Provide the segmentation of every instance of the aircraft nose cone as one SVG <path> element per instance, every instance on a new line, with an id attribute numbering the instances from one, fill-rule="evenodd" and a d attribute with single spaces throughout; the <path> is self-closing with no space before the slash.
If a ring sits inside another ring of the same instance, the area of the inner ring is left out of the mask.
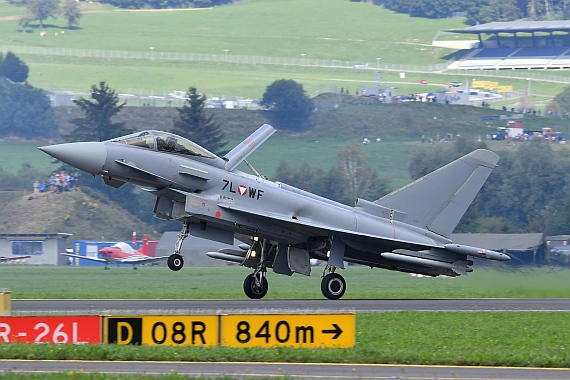
<path id="1" fill-rule="evenodd" d="M 53 145 L 41 147 L 37 148 L 57 159 L 88 173 L 95 174 L 100 174 L 105 163 L 107 155 L 107 149 L 103 142 L 78 142 L 76 143 L 72 143 Z"/>

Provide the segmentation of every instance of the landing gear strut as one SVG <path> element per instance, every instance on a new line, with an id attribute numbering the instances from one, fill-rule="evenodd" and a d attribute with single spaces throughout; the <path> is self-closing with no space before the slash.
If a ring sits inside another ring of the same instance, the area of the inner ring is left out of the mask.
<path id="1" fill-rule="evenodd" d="M 266 272 L 266 265 L 265 261 L 266 259 L 265 244 L 256 240 L 250 248 L 246 257 L 250 257 L 255 255 L 257 249 L 259 249 L 259 261 L 253 273 L 247 276 L 244 281 L 244 291 L 247 296 L 252 299 L 261 299 L 267 294 L 268 288 L 268 282 L 265 276 Z"/>
<path id="2" fill-rule="evenodd" d="M 167 264 L 169 268 L 173 271 L 181 270 L 184 264 L 184 260 L 180 252 L 183 241 L 188 236 L 189 232 L 189 223 L 184 221 L 182 229 L 178 235 L 177 242 L 176 240 L 175 246 L 174 253 L 169 256 L 167 260 Z"/>
<path id="3" fill-rule="evenodd" d="M 321 287 L 322 294 L 328 299 L 334 300 L 339 299 L 343 296 L 346 290 L 346 283 L 343 277 L 339 274 L 335 273 L 336 267 L 327 265 L 324 271 L 322 276 Z M 328 272 L 328 274 L 324 274 Z"/>

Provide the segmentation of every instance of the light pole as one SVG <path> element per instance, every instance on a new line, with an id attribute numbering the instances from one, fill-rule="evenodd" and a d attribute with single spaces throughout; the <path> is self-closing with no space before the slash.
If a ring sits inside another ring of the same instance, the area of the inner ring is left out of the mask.
<path id="1" fill-rule="evenodd" d="M 305 63 L 305 59 L 306 53 L 301 53 L 302 59 L 302 64 L 304 67 Z"/>
<path id="2" fill-rule="evenodd" d="M 229 61 L 228 60 L 228 53 L 229 49 L 223 49 L 225 58 L 225 62 Z"/>
<path id="3" fill-rule="evenodd" d="M 527 84 L 526 97 L 525 108 L 528 110 L 530 107 L 531 86 L 531 82 L 530 78 L 527 78 Z"/>
<path id="4" fill-rule="evenodd" d="M 377 65 L 377 69 L 379 69 L 379 61 L 383 58 L 376 58 Z"/>
<path id="5" fill-rule="evenodd" d="M 150 52 L 151 62 L 154 58 L 154 54 L 153 53 L 155 48 L 154 47 L 150 47 L 151 54 Z"/>

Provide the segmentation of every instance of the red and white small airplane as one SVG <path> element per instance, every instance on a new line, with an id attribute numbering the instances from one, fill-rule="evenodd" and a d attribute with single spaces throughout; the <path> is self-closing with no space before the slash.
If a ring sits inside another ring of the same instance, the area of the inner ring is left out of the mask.
<path id="1" fill-rule="evenodd" d="M 143 235 L 143 242 L 142 247 L 136 250 L 130 245 L 124 242 L 119 242 L 110 247 L 106 247 L 99 250 L 100 256 L 102 257 L 91 257 L 63 252 L 59 254 L 69 257 L 87 260 L 104 263 L 106 264 L 104 269 L 106 270 L 110 269 L 110 264 L 133 264 L 133 269 L 137 269 L 137 265 L 155 262 L 162 260 L 168 259 L 169 255 L 156 257 L 150 256 L 149 251 L 149 246 L 148 238 L 147 234 Z M 136 245 L 136 232 L 133 232 L 133 237 L 132 242 Z"/>
<path id="2" fill-rule="evenodd" d="M 0 256 L 0 262 L 7 262 L 11 261 L 24 259 L 32 257 L 29 255 L 20 255 L 18 256 Z"/>

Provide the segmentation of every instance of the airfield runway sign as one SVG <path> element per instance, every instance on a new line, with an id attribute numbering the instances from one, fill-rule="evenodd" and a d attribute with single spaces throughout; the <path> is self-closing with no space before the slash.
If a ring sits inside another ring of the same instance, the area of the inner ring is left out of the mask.
<path id="1" fill-rule="evenodd" d="M 97 316 L 35 316 L 23 317 L 18 316 L 16 317 L 6 317 L 0 318 L 0 344 L 5 343 L 41 343 L 64 344 L 96 344 L 101 343 L 101 318 Z"/>
<path id="2" fill-rule="evenodd" d="M 265 314 L 263 315 L 221 315 L 221 345 L 231 347 L 275 347 L 320 348 L 326 347 L 339 348 L 353 347 L 355 343 L 355 314 Z"/>
<path id="3" fill-rule="evenodd" d="M 106 317 L 106 342 L 121 345 L 133 344 L 144 345 L 194 346 L 218 346 L 219 316 L 210 316 L 134 316 Z"/>

